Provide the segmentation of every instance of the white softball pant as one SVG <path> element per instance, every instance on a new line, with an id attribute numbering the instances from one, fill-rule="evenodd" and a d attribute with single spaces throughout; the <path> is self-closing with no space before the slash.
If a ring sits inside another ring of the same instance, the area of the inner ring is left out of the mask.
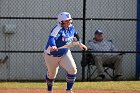
<path id="1" fill-rule="evenodd" d="M 77 73 L 77 69 L 76 64 L 73 58 L 70 49 L 66 54 L 61 57 L 56 57 L 50 56 L 46 53 L 44 53 L 44 57 L 48 72 L 47 74 L 49 79 L 55 79 L 58 72 L 59 66 L 63 67 L 67 72 L 69 74 L 76 74 Z"/>

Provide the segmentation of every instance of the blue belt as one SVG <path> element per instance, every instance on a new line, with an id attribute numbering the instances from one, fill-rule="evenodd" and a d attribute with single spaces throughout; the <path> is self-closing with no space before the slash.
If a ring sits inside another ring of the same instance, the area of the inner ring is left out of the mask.
<path id="1" fill-rule="evenodd" d="M 62 57 L 60 55 L 56 55 L 46 54 L 53 57 Z"/>

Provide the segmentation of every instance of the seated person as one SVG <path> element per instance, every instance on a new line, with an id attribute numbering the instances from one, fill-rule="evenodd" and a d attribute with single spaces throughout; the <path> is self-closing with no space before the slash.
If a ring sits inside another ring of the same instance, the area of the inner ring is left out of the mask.
<path id="1" fill-rule="evenodd" d="M 95 58 L 94 57 L 95 64 L 97 68 L 97 70 L 99 77 L 102 77 L 100 78 L 105 79 L 104 68 L 103 69 L 103 64 L 108 64 L 113 63 L 114 65 L 115 72 L 115 76 L 114 79 L 118 79 L 118 77 L 122 76 L 122 57 L 120 53 L 93 53 L 93 54 Z M 96 36 L 92 39 L 94 40 L 91 40 L 88 42 L 89 46 L 90 49 L 94 51 L 117 51 L 117 50 L 111 41 L 107 40 L 104 40 L 103 37 L 103 32 L 100 30 L 96 30 L 94 34 Z"/>

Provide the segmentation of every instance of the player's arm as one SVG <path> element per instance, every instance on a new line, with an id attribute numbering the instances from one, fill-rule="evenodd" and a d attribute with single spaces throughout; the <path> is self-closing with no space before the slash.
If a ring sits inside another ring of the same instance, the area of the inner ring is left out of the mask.
<path id="1" fill-rule="evenodd" d="M 61 27 L 57 25 L 56 25 L 51 32 L 50 36 L 49 37 L 49 45 L 51 46 L 51 50 L 54 51 L 54 50 L 58 50 L 56 46 L 56 44 L 55 40 L 56 42 L 55 38 L 57 37 L 59 30 L 60 32 Z"/>
<path id="2" fill-rule="evenodd" d="M 55 37 L 54 36 L 50 36 L 49 39 L 49 44 L 52 48 L 52 46 L 56 46 L 55 39 Z"/>
<path id="3" fill-rule="evenodd" d="M 54 36 L 50 36 L 49 39 L 49 44 L 51 47 L 51 51 L 58 50 L 56 46 L 55 39 L 55 37 Z"/>
<path id="4" fill-rule="evenodd" d="M 77 41 L 81 42 L 81 40 L 79 34 L 75 34 L 74 37 L 76 37 Z"/>
<path id="5" fill-rule="evenodd" d="M 58 32 L 57 29 L 58 31 L 57 27 L 58 29 L 57 25 L 51 32 L 51 34 L 50 34 L 48 42 L 49 42 L 49 46 L 52 47 L 50 49 L 51 51 L 58 50 L 56 46 L 55 38 L 56 38 Z"/>
<path id="6" fill-rule="evenodd" d="M 78 33 L 77 33 L 73 36 L 76 37 L 77 41 L 79 41 L 80 45 L 79 43 L 79 47 L 83 50 L 83 49 L 86 50 L 87 50 L 87 48 L 81 41 L 80 37 Z"/>

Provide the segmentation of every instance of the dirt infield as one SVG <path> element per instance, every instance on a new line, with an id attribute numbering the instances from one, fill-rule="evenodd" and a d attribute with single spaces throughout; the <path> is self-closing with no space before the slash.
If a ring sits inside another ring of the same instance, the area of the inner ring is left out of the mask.
<path id="1" fill-rule="evenodd" d="M 41 89 L 43 88 L 37 89 L 34 88 L 30 89 L 24 89 L 20 88 L 22 89 L 17 88 L 19 89 L 13 88 L 0 88 L 0 93 L 47 93 L 46 89 Z M 74 90 L 74 93 L 140 93 L 140 91 L 124 91 L 126 90 L 121 91 L 119 90 L 120 91 L 114 90 L 96 90 L 92 89 L 88 90 L 90 89 L 86 90 L 82 89 L 83 90 Z M 52 93 L 66 93 L 66 91 L 64 90 L 54 90 L 54 92 Z"/>

